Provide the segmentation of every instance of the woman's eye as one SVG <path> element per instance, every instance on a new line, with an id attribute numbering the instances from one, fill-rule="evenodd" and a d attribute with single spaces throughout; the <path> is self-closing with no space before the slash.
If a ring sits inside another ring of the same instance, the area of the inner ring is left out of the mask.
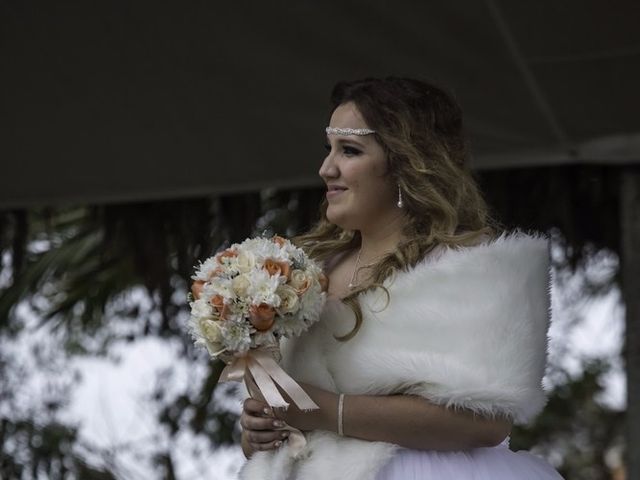
<path id="1" fill-rule="evenodd" d="M 362 152 L 358 149 L 353 147 L 345 146 L 344 145 L 343 151 L 346 156 L 353 156 L 358 155 Z"/>
<path id="2" fill-rule="evenodd" d="M 358 155 L 362 153 L 361 150 L 358 149 L 354 147 L 348 146 L 342 146 L 342 151 L 345 156 L 354 156 Z M 330 153 L 332 149 L 331 145 L 328 143 L 324 146 L 326 151 Z"/>

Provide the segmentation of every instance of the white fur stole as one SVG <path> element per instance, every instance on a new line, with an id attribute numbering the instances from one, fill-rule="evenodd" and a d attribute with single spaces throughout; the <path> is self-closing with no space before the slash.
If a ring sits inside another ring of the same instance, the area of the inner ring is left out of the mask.
<path id="1" fill-rule="evenodd" d="M 296 380 L 335 392 L 350 394 L 379 394 L 403 393 L 421 395 L 432 402 L 454 408 L 465 408 L 486 416 L 505 414 L 518 424 L 527 423 L 541 411 L 547 401 L 541 382 L 545 371 L 547 350 L 547 334 L 550 318 L 550 281 L 548 241 L 542 234 L 531 235 L 516 230 L 474 247 L 444 250 L 427 258 L 410 271 L 400 272 L 384 283 L 390 295 L 388 305 L 386 294 L 379 289 L 359 296 L 363 312 L 363 324 L 353 339 L 342 343 L 333 336 L 348 333 L 354 325 L 354 316 L 350 309 L 337 300 L 328 300 L 321 320 L 306 334 L 283 345 L 283 366 Z M 285 446 L 276 452 L 257 452 L 242 470 L 241 478 L 246 480 L 335 479 L 363 480 L 373 478 L 398 447 L 385 443 L 338 437 L 334 433 L 317 431 L 308 433 L 307 457 L 294 463 L 288 457 Z"/>

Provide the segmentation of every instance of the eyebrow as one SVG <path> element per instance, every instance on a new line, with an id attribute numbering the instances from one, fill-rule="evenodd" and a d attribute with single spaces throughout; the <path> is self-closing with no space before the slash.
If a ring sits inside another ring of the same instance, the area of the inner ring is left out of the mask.
<path id="1" fill-rule="evenodd" d="M 359 146 L 362 148 L 366 148 L 366 146 L 358 141 L 354 139 L 341 137 L 333 137 L 335 138 L 337 143 L 351 143 Z M 330 143 L 329 138 L 329 136 L 326 136 L 326 139 L 327 143 Z"/>

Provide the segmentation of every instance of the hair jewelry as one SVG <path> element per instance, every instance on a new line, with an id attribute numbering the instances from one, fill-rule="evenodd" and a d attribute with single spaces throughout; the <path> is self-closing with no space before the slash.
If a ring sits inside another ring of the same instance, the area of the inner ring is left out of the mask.
<path id="1" fill-rule="evenodd" d="M 325 130 L 327 135 L 333 134 L 334 135 L 353 135 L 362 136 L 372 134 L 376 132 L 370 129 L 364 128 L 356 129 L 350 128 L 346 128 L 326 127 Z"/>

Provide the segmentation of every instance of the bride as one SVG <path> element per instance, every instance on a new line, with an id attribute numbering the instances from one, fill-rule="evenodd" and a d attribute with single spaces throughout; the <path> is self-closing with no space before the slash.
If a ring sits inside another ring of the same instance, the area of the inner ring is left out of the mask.
<path id="1" fill-rule="evenodd" d="M 418 80 L 391 77 L 340 83 L 333 89 L 330 125 L 326 128 L 328 152 L 319 172 L 327 188 L 321 219 L 311 231 L 294 240 L 313 257 L 324 263 L 329 282 L 328 299 L 321 320 L 302 336 L 282 344 L 284 366 L 321 408 L 307 413 L 291 405 L 287 411 L 270 409 L 263 401 L 246 399 L 241 417 L 243 451 L 248 459 L 239 476 L 247 480 L 324 479 L 378 480 L 405 479 L 499 480 L 504 479 L 562 479 L 546 461 L 526 451 L 511 452 L 508 443 L 512 423 L 525 424 L 539 414 L 547 401 L 541 383 L 545 369 L 549 315 L 549 267 L 547 239 L 542 234 L 500 231 L 487 214 L 487 208 L 467 166 L 460 108 L 450 96 L 438 88 Z M 285 424 L 305 431 L 306 447 L 295 460 L 289 451 Z"/>

